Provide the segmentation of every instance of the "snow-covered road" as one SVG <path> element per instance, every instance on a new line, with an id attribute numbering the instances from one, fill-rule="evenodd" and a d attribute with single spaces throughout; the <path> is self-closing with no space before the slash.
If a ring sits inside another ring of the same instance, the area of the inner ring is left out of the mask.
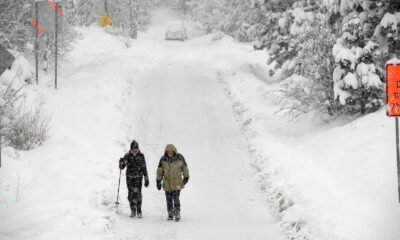
<path id="1" fill-rule="evenodd" d="M 0 227 L 0 239 L 203 239 L 268 239 L 277 240 L 284 239 L 262 196 L 258 193 L 245 143 L 241 136 L 231 105 L 218 80 L 217 69 L 208 59 L 218 58 L 228 62 L 230 58 L 225 56 L 227 49 L 222 46 L 212 46 L 210 37 L 199 38 L 186 42 L 166 42 L 162 40 L 167 20 L 175 18 L 166 10 L 159 12 L 147 33 L 140 35 L 138 40 L 129 42 L 130 48 L 126 48 L 124 40 L 108 34 L 98 28 L 84 28 L 79 30 L 83 36 L 63 67 L 58 91 L 37 90 L 46 101 L 46 108 L 52 115 L 52 138 L 43 146 L 33 151 L 21 153 L 21 161 L 15 163 L 6 161 L 4 170 L 6 174 L 8 164 L 10 169 L 21 169 L 22 180 L 24 187 L 21 199 L 0 208 L 2 216 Z M 164 148 L 167 143 L 174 143 L 187 160 L 191 175 L 190 182 L 181 194 L 182 210 L 182 219 L 180 223 L 166 221 L 166 207 L 164 193 L 155 188 L 155 171 Z M 132 139 L 138 140 L 146 157 L 151 181 L 149 189 L 143 188 L 143 219 L 132 219 L 128 217 L 129 211 L 124 175 L 122 180 L 120 206 L 116 210 L 114 204 L 119 171 L 118 162 Z M 7 174 L 10 179 L 15 177 L 12 172 Z"/>
<path id="2" fill-rule="evenodd" d="M 122 215 L 117 219 L 115 232 L 125 236 L 138 236 L 143 239 L 279 239 L 277 229 L 256 189 L 249 166 L 249 159 L 231 110 L 231 106 L 218 83 L 217 77 L 213 69 L 201 62 L 184 62 L 179 61 L 159 65 L 145 72 L 135 85 L 132 95 L 132 136 L 138 139 L 148 157 L 148 166 L 152 181 L 151 189 L 144 189 L 144 220 L 128 220 L 129 209 L 126 203 L 122 205 Z M 191 180 L 182 193 L 182 222 L 178 224 L 165 222 L 166 216 L 164 194 L 155 190 L 155 171 L 164 146 L 168 143 L 174 143 L 186 157 L 191 173 Z"/>
<path id="3" fill-rule="evenodd" d="M 266 206 L 256 188 L 249 165 L 250 160 L 232 111 L 231 105 L 218 82 L 217 69 L 204 61 L 191 57 L 191 51 L 196 52 L 198 46 L 193 46 L 183 43 L 171 43 L 161 41 L 161 46 L 165 48 L 161 61 L 153 61 L 150 68 L 131 80 L 132 86 L 129 105 L 131 123 L 131 136 L 140 142 L 147 157 L 148 168 L 152 181 L 149 189 L 144 189 L 144 220 L 128 219 L 129 209 L 126 201 L 121 207 L 121 213 L 116 220 L 114 232 L 117 240 L 129 237 L 142 239 L 281 239 L 278 228 L 271 217 Z M 181 195 L 183 220 L 178 224 L 164 221 L 167 217 L 164 192 L 155 191 L 155 173 L 160 156 L 167 143 L 174 143 L 187 160 L 191 174 L 191 178 L 187 188 L 183 190 Z M 162 38 L 164 32 L 159 25 L 149 30 L 151 37 Z M 127 75 L 134 76 L 136 72 L 132 71 Z M 125 187 L 122 195 L 126 196 Z"/>

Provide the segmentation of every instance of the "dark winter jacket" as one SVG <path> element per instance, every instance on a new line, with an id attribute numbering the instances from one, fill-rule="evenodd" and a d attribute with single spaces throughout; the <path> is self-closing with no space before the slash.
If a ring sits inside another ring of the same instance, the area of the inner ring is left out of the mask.
<path id="1" fill-rule="evenodd" d="M 168 145 L 165 150 L 165 154 L 161 159 L 158 166 L 157 173 L 157 182 L 163 181 L 163 187 L 164 191 L 168 192 L 175 191 L 183 189 L 185 184 L 189 179 L 189 170 L 187 164 L 183 155 L 177 152 L 176 148 L 172 145 Z M 174 152 L 174 156 L 168 157 L 166 153 L 169 149 Z"/>
<path id="2" fill-rule="evenodd" d="M 127 167 L 126 173 L 127 179 L 133 179 L 142 181 L 142 179 L 148 180 L 148 175 L 145 158 L 143 154 L 140 151 L 135 157 L 132 153 L 128 152 L 124 157 L 120 159 L 120 168 L 123 169 Z"/>

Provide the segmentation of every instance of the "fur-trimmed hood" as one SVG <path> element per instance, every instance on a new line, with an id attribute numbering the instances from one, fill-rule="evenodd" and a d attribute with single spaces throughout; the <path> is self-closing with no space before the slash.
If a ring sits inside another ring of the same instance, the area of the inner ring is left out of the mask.
<path id="1" fill-rule="evenodd" d="M 172 151 L 176 154 L 177 154 L 177 150 L 175 146 L 172 144 L 168 144 L 165 149 L 164 153 L 167 153 L 168 151 Z"/>

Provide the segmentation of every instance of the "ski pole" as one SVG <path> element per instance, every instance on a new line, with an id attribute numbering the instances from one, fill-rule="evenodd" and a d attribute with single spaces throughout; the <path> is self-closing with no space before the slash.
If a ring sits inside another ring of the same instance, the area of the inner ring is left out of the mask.
<path id="1" fill-rule="evenodd" d="M 119 205 L 119 200 L 118 202 L 119 198 L 119 194 L 120 186 L 121 179 L 122 169 L 120 169 L 119 181 L 118 185 L 117 200 L 115 203 L 117 205 Z"/>

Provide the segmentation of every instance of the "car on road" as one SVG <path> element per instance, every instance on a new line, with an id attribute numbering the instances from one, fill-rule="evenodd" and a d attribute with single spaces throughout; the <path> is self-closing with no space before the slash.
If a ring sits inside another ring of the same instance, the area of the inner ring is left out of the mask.
<path id="1" fill-rule="evenodd" d="M 165 36 L 165 40 L 175 40 L 184 41 L 187 39 L 186 28 L 183 22 L 177 21 L 173 21 L 175 22 L 170 22 L 168 23 L 166 32 Z"/>

